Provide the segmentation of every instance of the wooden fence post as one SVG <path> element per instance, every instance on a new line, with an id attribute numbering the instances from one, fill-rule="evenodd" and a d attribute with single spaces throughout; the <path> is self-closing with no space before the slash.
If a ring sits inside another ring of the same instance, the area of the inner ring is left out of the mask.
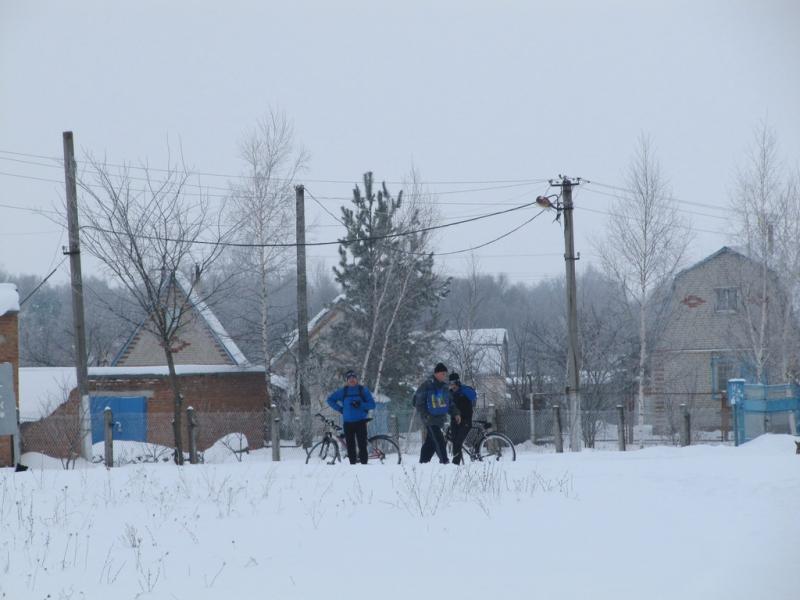
<path id="1" fill-rule="evenodd" d="M 190 464 L 198 464 L 197 443 L 197 425 L 195 411 L 190 405 L 187 409 L 187 423 L 189 447 L 189 456 Z"/>
<path id="2" fill-rule="evenodd" d="M 500 430 L 498 420 L 498 411 L 496 406 L 494 403 L 490 403 L 489 406 L 491 423 L 493 424 L 493 428 L 496 432 Z"/>
<path id="3" fill-rule="evenodd" d="M 619 451 L 626 451 L 625 428 L 625 422 L 624 409 L 623 405 L 617 405 L 618 421 L 618 447 Z"/>
<path id="4" fill-rule="evenodd" d="M 686 404 L 681 404 L 680 406 L 682 414 L 682 424 L 680 440 L 681 446 L 687 446 L 691 444 L 690 437 L 691 432 L 690 425 L 690 415 Z"/>
<path id="5" fill-rule="evenodd" d="M 272 425 L 271 435 L 272 449 L 272 461 L 280 461 L 280 415 L 278 411 L 278 407 L 274 404 L 271 405 Z"/>
<path id="6" fill-rule="evenodd" d="M 104 409 L 104 442 L 105 464 L 107 468 L 113 467 L 113 415 L 110 407 L 106 406 Z"/>
<path id="7" fill-rule="evenodd" d="M 560 405 L 556 404 L 557 405 L 553 405 L 554 415 L 554 429 L 555 447 L 557 453 L 563 453 L 563 446 L 562 425 L 561 418 Z"/>
<path id="8" fill-rule="evenodd" d="M 532 392 L 529 396 L 530 420 L 530 439 L 532 444 L 535 445 L 536 443 L 536 426 L 534 406 L 534 395 Z"/>

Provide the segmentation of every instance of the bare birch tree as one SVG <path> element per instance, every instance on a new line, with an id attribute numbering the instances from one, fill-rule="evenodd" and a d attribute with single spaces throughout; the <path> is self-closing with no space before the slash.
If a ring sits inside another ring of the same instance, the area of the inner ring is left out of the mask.
<path id="1" fill-rule="evenodd" d="M 374 388 L 376 396 L 380 391 L 381 379 L 384 371 L 388 350 L 401 309 L 408 300 L 411 292 L 410 286 L 417 269 L 420 257 L 425 257 L 430 254 L 430 241 L 431 235 L 429 230 L 406 235 L 395 240 L 391 248 L 393 268 L 397 275 L 397 280 L 387 279 L 385 286 L 387 291 L 392 287 L 391 303 L 389 307 L 391 311 L 385 330 L 381 333 L 383 341 L 378 359 L 378 365 Z M 408 232 L 429 227 L 435 221 L 435 213 L 430 202 L 430 196 L 421 185 L 418 172 L 412 167 L 405 203 L 400 215 L 400 230 Z M 369 363 L 365 359 L 364 368 Z"/>
<path id="2" fill-rule="evenodd" d="M 794 330 L 792 298 L 798 293 L 800 285 L 800 197 L 797 172 L 792 173 L 785 169 L 779 157 L 776 136 L 766 123 L 762 123 L 755 131 L 753 144 L 744 167 L 739 169 L 731 200 L 738 236 L 743 243 L 747 256 L 757 262 L 759 272 L 757 276 L 742 277 L 740 284 L 743 296 L 741 306 L 749 351 L 748 362 L 752 363 L 757 381 L 762 381 L 772 353 L 777 351 L 780 357 L 781 378 L 788 376 L 790 348 Z M 773 280 L 780 273 L 780 285 L 784 290 L 776 289 Z"/>
<path id="3" fill-rule="evenodd" d="M 85 249 L 100 260 L 108 271 L 124 288 L 132 301 L 146 316 L 141 326 L 156 337 L 163 349 L 168 368 L 174 408 L 173 425 L 176 463 L 184 464 L 181 428 L 183 401 L 180 382 L 175 369 L 174 355 L 182 349 L 181 333 L 189 323 L 194 300 L 209 301 L 212 292 L 204 288 L 202 299 L 197 285 L 200 273 L 206 271 L 221 254 L 223 237 L 219 219 L 210 209 L 206 197 L 186 190 L 190 172 L 183 166 L 170 165 L 155 176 L 146 165 L 134 177 L 129 166 L 115 168 L 89 157 L 89 169 L 78 181 L 82 192 L 82 239 Z M 181 269 L 193 269 L 195 276 L 183 279 Z"/>
<path id="4" fill-rule="evenodd" d="M 486 357 L 486 346 L 477 343 L 476 332 L 480 311 L 485 299 L 484 291 L 481 285 L 478 260 L 473 254 L 470 258 L 469 270 L 464 283 L 450 292 L 458 296 L 453 299 L 454 308 L 453 323 L 456 329 L 453 337 L 447 340 L 449 346 L 447 354 L 454 363 L 452 368 L 459 371 L 462 380 L 475 385 L 477 377 L 482 371 Z"/>
<path id="5" fill-rule="evenodd" d="M 668 186 L 655 156 L 650 138 L 641 134 L 627 172 L 627 190 L 614 203 L 605 241 L 597 246 L 605 271 L 618 282 L 625 295 L 637 308 L 639 329 L 638 394 L 638 425 L 644 425 L 644 395 L 648 354 L 647 316 L 651 295 L 658 285 L 673 276 L 683 260 L 691 237 L 688 225 L 670 202 Z"/>
<path id="6" fill-rule="evenodd" d="M 252 274 L 257 282 L 260 315 L 259 328 L 262 358 L 265 370 L 265 383 L 266 395 L 265 414 L 269 414 L 272 352 L 269 343 L 269 333 L 272 326 L 271 292 L 270 285 L 285 269 L 293 254 L 286 247 L 268 247 L 267 244 L 292 242 L 294 233 L 294 185 L 297 175 L 305 165 L 306 153 L 296 147 L 293 125 L 283 112 L 272 109 L 240 143 L 239 154 L 245 166 L 241 181 L 231 186 L 232 214 L 239 239 L 243 242 L 256 245 L 237 254 L 241 259 L 247 273 Z M 268 418 L 264 433 L 266 441 L 270 438 Z"/>

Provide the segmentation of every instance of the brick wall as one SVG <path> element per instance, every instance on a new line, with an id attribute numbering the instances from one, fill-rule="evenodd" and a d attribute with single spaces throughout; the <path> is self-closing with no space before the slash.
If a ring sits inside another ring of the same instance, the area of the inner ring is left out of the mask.
<path id="1" fill-rule="evenodd" d="M 192 406 L 198 419 L 198 450 L 205 450 L 221 437 L 229 433 L 245 433 L 251 449 L 263 447 L 265 389 L 263 373 L 255 372 L 180 375 L 183 398 L 182 431 L 184 449 L 188 451 L 185 408 Z M 174 438 L 172 433 L 173 397 L 168 376 L 104 376 L 91 378 L 89 384 L 90 394 L 140 393 L 147 396 L 147 442 L 172 447 Z M 76 390 L 72 390 L 69 401 L 46 418 L 22 425 L 23 452 L 41 452 L 53 457 L 64 458 L 77 451 L 77 414 L 79 402 Z"/>
<path id="2" fill-rule="evenodd" d="M 15 311 L 4 315 L 0 316 L 0 363 L 9 362 L 13 365 L 15 395 L 17 402 L 17 406 L 19 403 L 19 382 L 18 378 L 19 360 L 19 350 L 18 315 Z M 9 436 L 0 436 L 0 467 L 12 465 L 12 438 Z"/>

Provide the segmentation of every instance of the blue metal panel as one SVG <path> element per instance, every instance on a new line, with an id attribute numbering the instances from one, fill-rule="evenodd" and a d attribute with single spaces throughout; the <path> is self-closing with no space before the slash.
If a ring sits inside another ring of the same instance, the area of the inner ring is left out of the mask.
<path id="1" fill-rule="evenodd" d="M 129 397 L 125 396 L 91 396 L 92 436 L 92 443 L 102 442 L 104 438 L 103 428 L 104 420 L 103 414 L 105 407 L 111 408 L 114 423 L 113 436 L 114 440 L 141 441 L 146 441 L 147 431 L 147 402 L 144 396 Z"/>

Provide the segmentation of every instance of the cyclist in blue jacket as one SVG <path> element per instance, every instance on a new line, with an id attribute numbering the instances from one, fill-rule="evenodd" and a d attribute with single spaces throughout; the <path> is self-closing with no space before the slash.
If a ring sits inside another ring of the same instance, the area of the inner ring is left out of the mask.
<path id="1" fill-rule="evenodd" d="M 353 370 L 349 370 L 345 375 L 346 385 L 333 392 L 327 399 L 328 405 L 334 410 L 342 414 L 343 426 L 346 442 L 348 458 L 351 464 L 356 464 L 357 461 L 366 465 L 368 461 L 367 444 L 367 424 L 369 411 L 375 408 L 375 401 L 369 389 L 358 383 L 358 374 Z"/>
<path id="2" fill-rule="evenodd" d="M 452 400 L 458 409 L 460 416 L 460 423 L 452 418 L 450 430 L 453 446 L 453 453 L 452 462 L 459 465 L 462 461 L 462 450 L 463 444 L 472 426 L 473 410 L 477 402 L 477 396 L 476 391 L 472 387 L 462 383 L 458 373 L 453 372 L 449 376 L 450 388 Z"/>
<path id="3" fill-rule="evenodd" d="M 442 431 L 448 414 L 452 416 L 455 422 L 460 423 L 460 415 L 458 409 L 451 400 L 451 396 L 447 381 L 447 367 L 441 362 L 435 366 L 433 376 L 421 384 L 414 395 L 414 405 L 426 426 L 426 435 L 420 451 L 420 463 L 429 463 L 435 451 L 440 463 L 445 464 L 449 462 L 447 455 L 446 445 Z"/>

